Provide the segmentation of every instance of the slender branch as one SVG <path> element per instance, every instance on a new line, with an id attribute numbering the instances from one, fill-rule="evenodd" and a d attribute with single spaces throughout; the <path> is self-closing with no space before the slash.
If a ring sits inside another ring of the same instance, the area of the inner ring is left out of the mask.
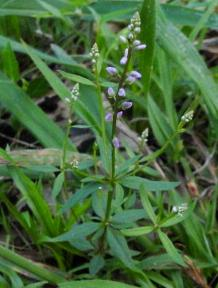
<path id="1" fill-rule="evenodd" d="M 113 144 L 113 140 L 116 134 L 117 114 L 119 106 L 119 99 L 118 92 L 119 94 L 119 89 L 123 87 L 126 77 L 126 76 L 132 53 L 132 48 L 130 45 L 128 52 L 128 57 L 121 77 L 119 82 L 117 91 L 115 96 L 115 100 L 113 114 L 112 129 L 111 144 L 112 148 L 111 157 L 111 185 L 111 189 L 108 193 L 107 204 L 104 223 L 107 225 L 111 212 L 112 200 L 114 195 L 116 191 L 115 173 L 116 161 L 116 149 Z"/>

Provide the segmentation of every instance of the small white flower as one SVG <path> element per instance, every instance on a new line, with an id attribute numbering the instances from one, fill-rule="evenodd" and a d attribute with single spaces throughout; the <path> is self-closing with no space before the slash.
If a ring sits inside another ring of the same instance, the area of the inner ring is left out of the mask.
<path id="1" fill-rule="evenodd" d="M 141 28 L 139 27 L 137 27 L 133 30 L 137 33 L 140 33 L 141 32 Z"/>
<path id="2" fill-rule="evenodd" d="M 133 33 L 129 33 L 128 35 L 128 39 L 131 40 L 135 37 L 134 36 Z"/>
<path id="3" fill-rule="evenodd" d="M 75 101 L 78 99 L 79 93 L 79 84 L 78 83 L 76 84 L 75 85 L 71 91 L 71 98 L 74 102 Z"/>
<path id="4" fill-rule="evenodd" d="M 96 63 L 97 58 L 98 58 L 100 54 L 99 55 L 99 51 L 97 43 L 94 43 L 93 48 L 92 46 L 91 50 L 90 54 L 89 54 L 92 59 L 92 61 L 95 60 L 95 62 L 92 63 Z"/>
<path id="5" fill-rule="evenodd" d="M 172 212 L 175 213 L 176 213 L 180 216 L 182 216 L 184 212 L 188 209 L 188 207 L 187 203 L 183 203 L 179 206 L 173 206 L 172 208 Z"/>
<path id="6" fill-rule="evenodd" d="M 181 118 L 182 121 L 187 123 L 191 121 L 193 118 L 194 112 L 195 111 L 191 110 L 190 111 L 184 114 Z"/>
<path id="7" fill-rule="evenodd" d="M 79 161 L 77 159 L 73 159 L 70 164 L 72 164 L 70 165 L 74 168 L 78 168 L 79 166 Z"/>

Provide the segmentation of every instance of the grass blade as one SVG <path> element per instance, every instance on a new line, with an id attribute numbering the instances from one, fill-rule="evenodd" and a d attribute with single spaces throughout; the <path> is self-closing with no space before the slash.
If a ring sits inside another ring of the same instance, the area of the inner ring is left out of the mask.
<path id="1" fill-rule="evenodd" d="M 145 0 L 143 3 L 141 11 L 141 20 L 142 24 L 141 37 L 141 41 L 147 45 L 146 49 L 140 52 L 140 64 L 143 77 L 144 92 L 146 96 L 148 94 L 150 81 L 153 64 L 154 50 L 155 46 L 156 24 L 156 1 L 154 0 Z"/>
<path id="2" fill-rule="evenodd" d="M 0 99 L 1 105 L 16 117 L 28 130 L 32 132 L 41 143 L 46 147 L 54 147 L 61 148 L 63 144 L 64 134 L 62 130 L 51 120 L 47 116 L 40 108 L 36 106 L 34 102 L 17 86 L 4 75 L 0 71 L 0 81 L 1 85 L 0 94 Z"/>
<path id="3" fill-rule="evenodd" d="M 50 271 L 43 267 L 38 264 L 37 264 L 26 258 L 19 255 L 13 251 L 10 250 L 2 246 L 0 246 L 0 257 L 12 263 L 18 267 L 24 269 L 29 272 L 35 275 L 41 279 L 49 281 L 50 283 L 54 283 L 56 284 L 64 281 L 64 278 L 56 273 Z"/>

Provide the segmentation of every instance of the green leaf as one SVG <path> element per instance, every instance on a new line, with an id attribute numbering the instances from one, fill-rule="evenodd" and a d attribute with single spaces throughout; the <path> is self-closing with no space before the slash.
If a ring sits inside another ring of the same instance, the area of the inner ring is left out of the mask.
<path id="1" fill-rule="evenodd" d="M 36 106 L 32 100 L 17 86 L 4 75 L 0 71 L 0 82 L 1 86 L 0 93 L 0 104 L 4 107 L 16 117 L 23 125 L 29 129 L 44 146 L 49 147 L 54 147 L 61 148 L 63 145 L 64 134 L 58 126 L 50 119 L 47 116 L 40 108 Z"/>
<path id="2" fill-rule="evenodd" d="M 1 58 L 2 66 L 4 72 L 9 78 L 15 82 L 17 82 L 18 81 L 20 77 L 19 66 L 18 62 L 17 62 L 15 54 L 12 49 L 10 43 L 8 43 L 6 47 L 2 50 L 1 54 Z"/>
<path id="3" fill-rule="evenodd" d="M 140 236 L 148 234 L 152 232 L 154 228 L 155 227 L 150 226 L 146 226 L 144 227 L 139 227 L 127 229 L 123 229 L 122 228 L 121 233 L 124 235 L 129 237 Z"/>
<path id="4" fill-rule="evenodd" d="M 94 82 L 93 82 L 90 80 L 79 75 L 73 74 L 63 71 L 59 71 L 60 73 L 63 77 L 68 79 L 76 83 L 80 83 L 88 86 L 95 86 Z"/>
<path id="5" fill-rule="evenodd" d="M 95 232 L 100 226 L 100 224 L 99 223 L 91 222 L 85 222 L 87 223 L 79 224 L 75 224 L 70 231 L 69 231 L 58 236 L 53 238 L 47 237 L 42 237 L 42 241 L 49 242 L 59 242 L 70 241 L 73 245 L 73 241 L 78 241 L 81 239 L 83 239 L 89 235 Z"/>
<path id="6" fill-rule="evenodd" d="M 128 0 L 113 0 L 113 5 L 111 5 L 110 1 L 99 1 L 95 2 L 92 6 L 98 14 L 102 15 L 102 21 L 118 21 L 129 20 L 135 10 L 138 8 L 140 9 L 140 5 L 142 1 Z M 171 4 L 165 4 L 165 3 L 160 5 L 165 14 L 168 19 L 177 25 L 181 25 L 186 26 L 195 27 L 205 12 L 196 9 L 193 9 L 182 6 L 176 5 L 175 3 Z M 204 25 L 208 28 L 217 30 L 218 24 L 218 17 L 216 13 L 212 14 Z"/>
<path id="7" fill-rule="evenodd" d="M 136 176 L 127 176 L 120 180 L 119 183 L 126 187 L 139 190 L 142 184 L 147 190 L 154 191 L 158 191 L 169 190 L 173 189 L 179 185 L 179 182 L 175 182 L 159 181 L 155 181 L 149 180 Z"/>
<path id="8" fill-rule="evenodd" d="M 140 65 L 142 73 L 142 81 L 144 88 L 144 92 L 146 96 L 148 92 L 150 84 L 151 74 L 153 66 L 153 61 L 155 44 L 156 26 L 156 1 L 152 0 L 144 0 L 142 5 L 141 12 L 141 29 L 140 40 L 148 46 L 142 51 L 140 51 Z"/>
<path id="9" fill-rule="evenodd" d="M 151 204 L 147 194 L 148 194 L 148 191 L 146 190 L 144 185 L 143 184 L 140 188 L 139 192 L 141 201 L 144 208 L 149 217 L 154 224 L 156 224 L 156 216 L 153 210 L 153 208 Z"/>
<path id="10" fill-rule="evenodd" d="M 83 280 L 81 281 L 67 281 L 69 282 L 59 284 L 59 288 L 136 288 L 138 287 L 119 282 L 106 280 Z"/>
<path id="11" fill-rule="evenodd" d="M 63 172 L 59 174 L 56 178 L 54 182 L 53 188 L 52 191 L 52 195 L 54 199 L 58 196 L 61 191 L 62 187 L 63 187 L 64 179 L 64 172 Z"/>
<path id="12" fill-rule="evenodd" d="M 184 261 L 182 256 L 179 253 L 175 247 L 172 242 L 166 234 L 160 230 L 158 230 L 158 234 L 163 245 L 167 252 L 174 262 L 181 266 L 186 267 L 186 265 Z"/>
<path id="13" fill-rule="evenodd" d="M 29 207 L 32 211 L 39 222 L 43 225 L 45 230 L 48 235 L 52 236 L 56 234 L 56 227 L 52 217 L 51 210 L 50 210 L 47 202 L 43 197 L 37 186 L 24 174 L 21 171 L 14 167 L 10 167 L 10 172 L 13 179 L 17 188 L 18 188 L 24 197 Z"/>
<path id="14" fill-rule="evenodd" d="M 148 107 L 147 107 L 149 119 L 149 123 L 150 123 L 154 134 L 160 145 L 164 145 L 165 143 L 169 138 L 172 134 L 172 129 L 167 121 L 166 117 L 165 116 L 156 103 L 152 98 L 153 97 L 148 97 Z"/>
<path id="15" fill-rule="evenodd" d="M 130 269 L 134 267 L 134 264 L 131 255 L 131 253 L 128 247 L 126 240 L 120 232 L 115 230 L 111 228 L 108 228 L 107 233 L 107 240 L 112 253 L 114 256 L 121 260 L 121 261 L 126 267 L 130 268 Z"/>
<path id="16" fill-rule="evenodd" d="M 64 213 L 68 211 L 74 207 L 77 204 L 85 199 L 93 193 L 97 191 L 99 188 L 99 184 L 93 183 L 89 183 L 91 184 L 88 184 L 83 187 L 75 192 L 64 204 L 60 211 L 60 213 Z"/>
<path id="17" fill-rule="evenodd" d="M 161 273 L 157 272 L 150 271 L 145 274 L 149 277 L 149 279 L 158 284 L 162 286 L 160 287 L 170 288 L 174 288 L 174 286 L 171 281 L 170 281 L 165 277 L 159 274 Z"/>
<path id="18" fill-rule="evenodd" d="M 89 268 L 90 274 L 94 275 L 98 273 L 101 269 L 102 268 L 103 268 L 105 264 L 104 257 L 103 259 L 102 255 L 95 255 L 91 260 L 89 264 Z"/>
<path id="19" fill-rule="evenodd" d="M 46 268 L 38 264 L 37 264 L 30 260 L 22 256 L 11 250 L 0 245 L 0 258 L 2 258 L 8 261 L 20 269 L 23 269 L 35 275 L 40 279 L 49 281 L 51 283 L 58 283 L 62 281 L 63 282 L 64 281 L 64 277 L 54 272 L 50 271 Z"/>
<path id="20" fill-rule="evenodd" d="M 115 224 L 131 224 L 138 220 L 147 218 L 147 216 L 144 210 L 142 209 L 129 209 L 131 210 L 126 210 L 116 213 L 112 218 L 112 222 Z"/>
<path id="21" fill-rule="evenodd" d="M 34 52 L 37 56 L 43 59 L 52 63 L 62 64 L 75 67 L 82 69 L 82 66 L 74 63 L 76 62 L 71 59 L 72 60 L 60 59 L 51 55 L 49 55 L 37 49 L 30 47 L 29 48 L 30 50 Z M 22 44 L 8 37 L 1 35 L 0 36 L 0 48 L 4 48 L 8 46 L 6 45 L 10 45 L 12 50 L 19 53 L 26 54 L 26 51 Z"/>
<path id="22" fill-rule="evenodd" d="M 160 15 L 158 23 L 158 32 L 157 34 L 158 42 L 168 55 L 187 73 L 200 89 L 202 93 L 204 102 L 206 105 L 211 115 L 214 119 L 218 120 L 218 100 L 216 96 L 217 90 L 217 86 L 212 77 L 204 61 L 190 41 L 186 38 L 184 34 L 181 32 L 165 18 L 161 10 L 159 14 Z"/>
<path id="23" fill-rule="evenodd" d="M 140 267 L 144 270 L 162 270 L 171 269 L 176 266 L 175 265 L 172 259 L 169 255 L 170 254 L 159 254 L 161 255 L 157 255 L 151 256 L 146 258 L 140 262 Z"/>

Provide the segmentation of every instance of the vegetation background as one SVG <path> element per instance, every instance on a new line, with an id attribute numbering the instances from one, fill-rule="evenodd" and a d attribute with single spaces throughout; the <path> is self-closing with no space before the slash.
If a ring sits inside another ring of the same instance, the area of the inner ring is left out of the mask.
<path id="1" fill-rule="evenodd" d="M 217 162 L 218 118 L 218 0 L 171 0 L 167 1 L 143 0 L 0 0 L 0 231 L 0 287 L 25 288 L 41 287 L 104 288 L 164 287 L 168 288 L 209 287 L 218 287 L 218 240 L 217 205 L 218 183 Z M 118 67 L 123 48 L 118 36 L 126 32 L 126 28 L 135 10 L 140 12 L 142 24 L 141 41 L 147 44 L 147 49 L 135 56 L 134 65 L 142 74 L 142 80 L 128 92 L 128 98 L 136 103 L 118 124 L 119 135 L 122 141 L 122 148 L 117 156 L 117 192 L 113 200 L 112 213 L 109 223 L 104 222 L 108 184 L 105 178 L 106 164 L 101 140 L 102 132 L 100 122 L 103 106 L 99 106 L 95 78 L 90 68 L 90 49 L 96 41 L 100 51 L 100 86 L 103 92 L 111 83 L 104 68 L 109 65 Z M 70 114 L 66 100 L 75 82 L 80 84 L 79 101 L 74 104 Z M 140 148 L 138 138 L 147 126 L 149 130 L 148 143 Z M 194 119 L 181 127 L 181 117 L 189 110 L 194 110 Z"/>

